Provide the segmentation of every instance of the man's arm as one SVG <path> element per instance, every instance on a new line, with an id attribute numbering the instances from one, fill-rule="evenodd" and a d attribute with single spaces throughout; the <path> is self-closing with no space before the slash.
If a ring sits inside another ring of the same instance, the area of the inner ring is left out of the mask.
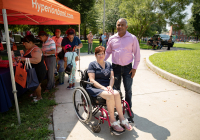
<path id="1" fill-rule="evenodd" d="M 133 47 L 132 45 L 133 49 L 133 53 L 135 58 L 134 59 L 134 63 L 133 67 L 129 73 L 130 74 L 131 72 L 131 75 L 132 73 L 131 78 L 134 78 L 136 71 L 140 61 L 140 49 L 138 41 L 136 37 L 134 39 Z"/>

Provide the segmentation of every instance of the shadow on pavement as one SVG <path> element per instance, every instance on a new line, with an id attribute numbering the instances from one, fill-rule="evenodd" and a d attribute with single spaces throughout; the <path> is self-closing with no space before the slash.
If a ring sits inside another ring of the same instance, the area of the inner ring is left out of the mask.
<path id="1" fill-rule="evenodd" d="M 153 137 L 157 140 L 166 140 L 170 135 L 170 131 L 167 129 L 163 127 L 158 125 L 151 121 L 146 118 L 139 116 L 136 114 L 134 115 L 134 119 L 136 126 L 136 128 L 140 130 L 141 131 L 152 134 Z"/>

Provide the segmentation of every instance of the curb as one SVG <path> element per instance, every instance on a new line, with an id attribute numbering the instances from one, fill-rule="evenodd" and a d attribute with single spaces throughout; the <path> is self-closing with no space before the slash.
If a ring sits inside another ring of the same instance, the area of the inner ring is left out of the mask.
<path id="1" fill-rule="evenodd" d="M 179 77 L 163 70 L 152 64 L 149 59 L 150 56 L 149 56 L 147 57 L 146 58 L 146 63 L 149 68 L 153 71 L 159 75 L 172 82 L 176 84 L 186 88 L 195 92 L 200 93 L 200 84 L 195 83 L 185 79 Z"/>

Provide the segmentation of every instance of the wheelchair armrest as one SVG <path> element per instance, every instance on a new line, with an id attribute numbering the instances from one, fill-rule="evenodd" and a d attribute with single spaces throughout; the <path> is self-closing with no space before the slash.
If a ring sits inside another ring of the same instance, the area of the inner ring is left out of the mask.
<path id="1" fill-rule="evenodd" d="M 82 80 L 80 81 L 86 84 L 95 85 L 93 83 L 86 81 Z"/>
<path id="2" fill-rule="evenodd" d="M 79 73 L 80 71 L 82 76 L 83 75 L 83 71 L 82 70 L 78 70 Z"/>

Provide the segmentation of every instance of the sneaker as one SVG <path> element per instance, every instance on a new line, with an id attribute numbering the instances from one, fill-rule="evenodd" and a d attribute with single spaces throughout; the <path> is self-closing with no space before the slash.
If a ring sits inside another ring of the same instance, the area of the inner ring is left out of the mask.
<path id="1" fill-rule="evenodd" d="M 72 86 L 68 86 L 67 89 L 73 89 L 73 87 Z"/>

